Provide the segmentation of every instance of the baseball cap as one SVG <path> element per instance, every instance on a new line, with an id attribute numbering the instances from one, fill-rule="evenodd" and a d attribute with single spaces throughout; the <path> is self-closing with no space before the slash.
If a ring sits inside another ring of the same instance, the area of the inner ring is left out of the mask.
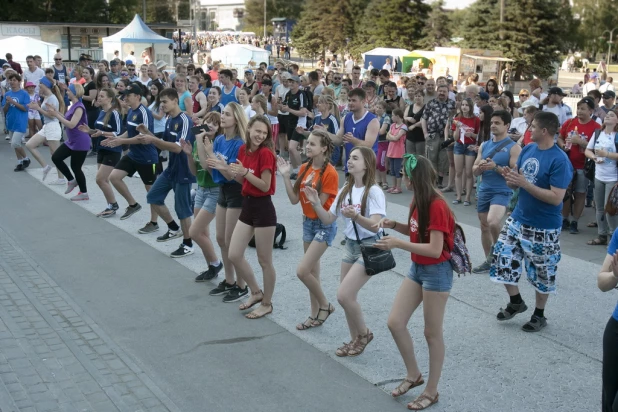
<path id="1" fill-rule="evenodd" d="M 601 94 L 603 99 L 608 99 L 615 98 L 616 96 L 615 92 L 611 90 L 607 90 Z"/>
<path id="2" fill-rule="evenodd" d="M 272 86 L 273 83 L 272 82 L 270 79 L 263 79 L 261 83 L 262 83 L 262 85 Z"/>
<path id="3" fill-rule="evenodd" d="M 121 93 L 124 95 L 133 94 L 140 95 L 140 97 L 143 93 L 143 89 L 139 86 L 135 84 L 130 84 L 130 85 L 126 87 L 126 89 Z"/>
<path id="4" fill-rule="evenodd" d="M 11 67 L 9 63 L 7 62 L 2 65 L 3 69 L 5 67 Z"/>
<path id="5" fill-rule="evenodd" d="M 32 82 L 27 82 L 24 87 L 25 88 L 32 87 L 36 87 L 36 85 Z"/>
<path id="6" fill-rule="evenodd" d="M 274 66 L 270 65 L 267 67 L 267 70 L 272 71 L 276 70 L 276 68 Z"/>
<path id="7" fill-rule="evenodd" d="M 490 97 L 488 93 L 486 92 L 480 92 L 478 95 L 481 100 L 485 100 L 485 101 L 489 100 Z"/>
<path id="8" fill-rule="evenodd" d="M 282 72 L 280 75 L 281 79 L 284 80 L 288 80 L 293 76 L 287 72 Z"/>
<path id="9" fill-rule="evenodd" d="M 530 100 L 526 100 L 526 101 L 522 103 L 520 108 L 518 109 L 518 113 L 523 114 L 526 108 L 532 106 L 536 106 L 535 102 L 534 102 Z"/>
<path id="10" fill-rule="evenodd" d="M 78 61 L 82 62 L 80 61 L 87 61 L 87 58 L 83 55 L 81 55 L 78 60 Z"/>
<path id="11" fill-rule="evenodd" d="M 114 59 L 109 62 L 110 66 L 113 66 L 118 65 L 118 62 Z M 81 60 L 81 57 L 80 58 Z"/>
<path id="12" fill-rule="evenodd" d="M 246 69 L 244 72 L 245 74 L 248 73 L 252 74 L 253 75 L 254 73 L 252 69 Z"/>
<path id="13" fill-rule="evenodd" d="M 300 78 L 299 76 L 295 76 L 291 75 L 289 79 L 290 80 L 294 81 L 295 82 L 300 82 Z"/>
<path id="14" fill-rule="evenodd" d="M 563 92 L 563 90 L 559 87 L 551 87 L 548 91 L 548 95 L 557 94 L 564 97 L 565 96 L 567 96 L 567 94 Z"/>
<path id="15" fill-rule="evenodd" d="M 588 105 L 591 110 L 593 110 L 595 107 L 595 102 L 593 98 L 587 96 L 583 98 L 578 102 L 578 105 L 584 103 Z"/>

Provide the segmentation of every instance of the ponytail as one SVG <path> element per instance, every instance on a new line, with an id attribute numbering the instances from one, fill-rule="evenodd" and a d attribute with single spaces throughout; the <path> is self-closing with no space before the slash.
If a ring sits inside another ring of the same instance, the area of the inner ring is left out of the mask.
<path id="1" fill-rule="evenodd" d="M 111 106 L 110 110 L 107 111 L 103 119 L 103 127 L 107 127 L 108 123 L 113 111 L 115 111 L 120 112 L 121 108 L 120 103 L 117 96 L 116 95 L 115 91 L 112 89 L 106 88 L 108 89 L 102 89 L 102 92 L 106 93 L 107 96 L 111 96 Z"/>
<path id="2" fill-rule="evenodd" d="M 64 98 L 61 93 L 59 87 L 55 84 L 54 84 L 51 89 L 52 94 L 57 98 L 59 105 L 58 111 L 64 115 L 66 111 L 66 106 L 64 100 Z"/>

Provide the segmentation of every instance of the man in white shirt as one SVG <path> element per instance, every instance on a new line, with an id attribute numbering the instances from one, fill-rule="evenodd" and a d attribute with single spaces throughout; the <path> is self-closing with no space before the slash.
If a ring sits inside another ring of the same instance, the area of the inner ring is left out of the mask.
<path id="1" fill-rule="evenodd" d="M 597 88 L 595 77 L 594 79 L 593 76 L 590 76 L 588 81 L 583 87 L 582 95 L 587 96 L 590 91 L 592 90 L 596 90 Z"/>
<path id="2" fill-rule="evenodd" d="M 24 84 L 28 82 L 33 82 L 36 86 L 36 93 L 38 93 L 40 80 L 45 76 L 45 72 L 40 68 L 36 66 L 35 60 L 34 56 L 30 55 L 26 57 L 28 69 L 24 70 L 23 76 Z"/>
<path id="3" fill-rule="evenodd" d="M 351 54 L 347 59 L 344 64 L 346 74 L 351 75 L 354 65 L 354 59 L 353 61 Z"/>
<path id="4" fill-rule="evenodd" d="M 567 111 L 564 105 L 562 105 L 562 97 L 565 97 L 566 95 L 561 88 L 557 87 L 551 87 L 548 92 L 548 103 L 544 105 L 542 111 L 554 113 L 558 118 L 561 126 L 569 119 Z"/>
<path id="5" fill-rule="evenodd" d="M 613 84 L 613 77 L 607 77 L 607 78 L 606 82 L 602 84 L 599 88 L 599 90 L 601 93 L 605 93 L 607 91 L 611 91 L 615 92 L 615 88 Z"/>
<path id="6" fill-rule="evenodd" d="M 387 71 L 392 72 L 393 69 L 390 58 L 386 58 L 386 60 L 385 64 L 384 64 L 382 69 L 385 70 L 389 70 Z"/>

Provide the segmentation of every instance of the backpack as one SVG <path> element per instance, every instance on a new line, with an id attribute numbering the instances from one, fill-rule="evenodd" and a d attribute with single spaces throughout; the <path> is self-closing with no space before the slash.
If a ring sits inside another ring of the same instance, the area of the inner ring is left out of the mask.
<path id="1" fill-rule="evenodd" d="M 278 248 L 284 250 L 288 248 L 284 247 L 283 246 L 286 239 L 286 229 L 284 225 L 279 223 L 276 224 L 276 229 L 274 238 L 273 243 L 273 248 Z M 248 245 L 248 246 L 256 248 L 255 238 L 255 235 L 250 241 Z M 281 237 L 278 243 L 277 242 L 277 237 L 279 237 L 280 235 Z"/>
<path id="2" fill-rule="evenodd" d="M 459 224 L 455 223 L 454 238 L 454 242 L 452 250 L 450 252 L 451 257 L 450 262 L 454 271 L 458 274 L 458 278 L 462 274 L 471 273 L 472 266 L 469 252 L 466 245 L 466 240 L 464 232 L 462 228 Z"/>

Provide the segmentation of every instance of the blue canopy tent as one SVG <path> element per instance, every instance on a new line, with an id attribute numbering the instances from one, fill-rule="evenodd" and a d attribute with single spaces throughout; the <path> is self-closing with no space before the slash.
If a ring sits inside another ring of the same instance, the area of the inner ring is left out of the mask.
<path id="1" fill-rule="evenodd" d="M 387 57 L 391 62 L 394 67 L 394 72 L 400 72 L 402 67 L 402 60 L 403 56 L 410 54 L 410 51 L 405 49 L 389 48 L 379 47 L 362 54 L 364 62 L 364 68 L 368 69 L 370 61 L 374 68 L 381 69 L 385 65 Z"/>

